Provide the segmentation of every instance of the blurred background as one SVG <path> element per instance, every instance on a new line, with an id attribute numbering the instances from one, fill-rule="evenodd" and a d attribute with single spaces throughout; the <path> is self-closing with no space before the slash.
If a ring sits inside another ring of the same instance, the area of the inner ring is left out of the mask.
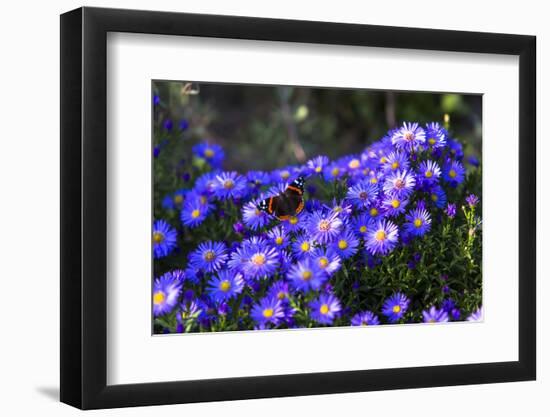
<path id="1" fill-rule="evenodd" d="M 247 85 L 177 81 L 153 81 L 154 119 L 154 140 L 157 152 L 171 139 L 182 140 L 178 153 L 187 153 L 195 143 L 205 141 L 221 145 L 225 152 L 224 169 L 243 172 L 249 170 L 268 170 L 303 162 L 319 154 L 327 155 L 332 159 L 348 154 L 361 152 L 368 144 L 380 139 L 388 130 L 405 121 L 429 122 L 434 121 L 442 123 L 448 114 L 450 134 L 463 144 L 466 157 L 474 157 L 481 161 L 482 99 L 480 95 L 402 92 L 350 89 Z"/>

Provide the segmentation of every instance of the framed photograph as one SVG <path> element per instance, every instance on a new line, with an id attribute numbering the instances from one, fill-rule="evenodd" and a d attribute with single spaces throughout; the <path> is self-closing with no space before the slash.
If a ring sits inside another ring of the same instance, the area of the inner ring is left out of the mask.
<path id="1" fill-rule="evenodd" d="M 536 346 L 535 37 L 530 36 L 241 17 L 91 8 L 81 8 L 61 15 L 61 401 L 85 409 L 534 380 L 536 375 Z"/>

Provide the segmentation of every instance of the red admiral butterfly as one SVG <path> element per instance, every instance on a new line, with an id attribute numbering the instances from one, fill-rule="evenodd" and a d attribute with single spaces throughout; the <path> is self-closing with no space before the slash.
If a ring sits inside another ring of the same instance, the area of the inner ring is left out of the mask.
<path id="1" fill-rule="evenodd" d="M 304 185 L 305 181 L 303 177 L 299 177 L 289 185 L 284 192 L 276 196 L 271 197 L 262 201 L 258 205 L 258 209 L 266 212 L 271 215 L 273 215 L 280 220 L 286 220 L 293 216 L 298 214 L 303 210 L 304 206 L 303 196 L 304 190 Z"/>

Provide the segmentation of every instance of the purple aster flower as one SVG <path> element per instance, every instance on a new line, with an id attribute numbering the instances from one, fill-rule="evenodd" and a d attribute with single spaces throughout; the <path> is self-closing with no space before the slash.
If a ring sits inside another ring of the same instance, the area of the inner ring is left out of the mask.
<path id="1" fill-rule="evenodd" d="M 343 166 L 345 170 L 346 173 L 351 176 L 352 175 L 356 174 L 357 172 L 361 172 L 362 165 L 361 163 L 361 159 L 358 157 L 354 155 L 342 158 Z"/>
<path id="2" fill-rule="evenodd" d="M 285 316 L 284 309 L 281 301 L 276 298 L 270 298 L 266 297 L 253 307 L 251 311 L 251 316 L 254 321 L 260 325 L 264 326 L 268 324 L 278 325 Z"/>
<path id="3" fill-rule="evenodd" d="M 368 231 L 375 226 L 375 222 L 367 213 L 361 213 L 357 218 L 353 219 L 351 227 L 352 227 L 352 231 L 357 235 L 355 236 L 362 238 L 366 238 Z"/>
<path id="4" fill-rule="evenodd" d="M 178 126 L 179 126 L 179 129 L 183 131 L 187 129 L 188 129 L 189 125 L 188 121 L 184 119 L 181 119 Z"/>
<path id="5" fill-rule="evenodd" d="M 334 295 L 330 294 L 321 294 L 319 298 L 309 303 L 309 306 L 311 310 L 311 318 L 317 322 L 321 324 L 332 324 L 335 318 L 337 318 L 341 310 L 341 306 L 340 302 Z"/>
<path id="6" fill-rule="evenodd" d="M 362 181 L 357 184 L 349 188 L 347 192 L 346 199 L 350 202 L 356 207 L 360 209 L 365 208 L 372 202 L 377 199 L 378 191 L 378 186 L 367 181 Z"/>
<path id="7" fill-rule="evenodd" d="M 258 208 L 259 200 L 252 200 L 244 205 L 242 209 L 242 215 L 244 224 L 248 227 L 253 230 L 257 230 L 265 226 L 270 222 L 270 218 L 268 214 L 264 211 Z"/>
<path id="8" fill-rule="evenodd" d="M 340 219 L 338 213 L 331 212 L 329 213 L 319 210 L 314 212 L 308 216 L 306 224 L 306 230 L 310 235 L 313 240 L 319 243 L 324 244 L 332 242 L 337 237 L 341 230 L 343 223 Z"/>
<path id="9" fill-rule="evenodd" d="M 326 167 L 329 163 L 330 162 L 328 157 L 324 156 L 318 156 L 308 161 L 306 165 L 308 169 L 311 173 L 320 174 L 323 172 L 324 167 Z"/>
<path id="10" fill-rule="evenodd" d="M 318 265 L 320 269 L 324 270 L 329 276 L 333 274 L 340 269 L 341 265 L 341 258 L 334 250 L 330 249 L 316 248 L 311 254 L 311 259 Z"/>
<path id="11" fill-rule="evenodd" d="M 367 234 L 367 238 L 365 245 L 369 253 L 373 255 L 381 254 L 385 255 L 393 250 L 397 243 L 399 234 L 397 226 L 389 220 L 381 220 L 376 223 L 376 226 Z"/>
<path id="12" fill-rule="evenodd" d="M 404 122 L 402 127 L 395 131 L 392 136 L 392 144 L 395 145 L 398 149 L 402 149 L 411 152 L 415 151 L 417 148 L 425 143 L 426 137 L 425 131 L 416 123 L 408 123 Z"/>
<path id="13" fill-rule="evenodd" d="M 177 234 L 176 230 L 169 225 L 166 221 L 162 220 L 158 220 L 153 223 L 152 239 L 153 241 L 153 248 L 154 258 L 157 259 L 168 256 L 174 249 L 177 245 Z"/>
<path id="14" fill-rule="evenodd" d="M 212 277 L 208 283 L 208 287 L 207 290 L 212 299 L 217 302 L 226 301 L 236 296 L 241 293 L 244 287 L 244 282 L 242 274 L 239 272 L 235 273 L 225 270 L 217 272 L 217 276 Z"/>
<path id="15" fill-rule="evenodd" d="M 188 194 L 188 195 L 180 215 L 180 219 L 185 226 L 192 228 L 199 226 L 206 218 L 209 212 L 213 207 L 213 205 L 209 204 L 207 196 L 197 194 L 195 191 Z"/>
<path id="16" fill-rule="evenodd" d="M 287 167 L 279 169 L 273 171 L 271 175 L 273 181 L 277 183 L 284 182 L 290 182 L 291 179 L 294 174 L 294 170 L 293 167 Z"/>
<path id="17" fill-rule="evenodd" d="M 388 171 L 407 170 L 409 169 L 410 164 L 406 154 L 402 152 L 390 152 L 386 157 L 382 157 L 385 159 L 380 161 L 383 165 L 384 170 Z"/>
<path id="18" fill-rule="evenodd" d="M 468 157 L 467 162 L 471 165 L 475 167 L 479 167 L 480 163 L 478 158 L 476 156 L 472 155 Z"/>
<path id="19" fill-rule="evenodd" d="M 370 311 L 366 311 L 358 313 L 352 317 L 351 322 L 351 326 L 356 326 L 379 325 L 380 323 L 378 318 L 375 314 Z"/>
<path id="20" fill-rule="evenodd" d="M 449 203 L 446 208 L 445 211 L 445 212 L 450 219 L 454 218 L 456 214 L 456 204 L 452 203 Z"/>
<path id="21" fill-rule="evenodd" d="M 326 281 L 328 277 L 325 271 L 319 268 L 317 264 L 311 258 L 305 258 L 290 268 L 287 274 L 287 278 L 295 289 L 306 292 L 310 290 L 318 290 Z"/>
<path id="22" fill-rule="evenodd" d="M 430 215 L 428 211 L 422 208 L 417 208 L 410 211 L 406 216 L 407 221 L 404 225 L 405 230 L 409 233 L 414 236 L 422 236 L 430 230 L 431 226 L 431 219 Z"/>
<path id="23" fill-rule="evenodd" d="M 244 247 L 246 248 L 246 262 L 241 266 L 247 278 L 263 278 L 271 276 L 275 273 L 279 265 L 279 254 L 276 249 L 266 244 L 252 244 Z"/>
<path id="24" fill-rule="evenodd" d="M 467 317 L 467 321 L 479 321 L 483 320 L 483 309 L 484 308 L 480 307 L 478 309 L 473 312 Z"/>
<path id="25" fill-rule="evenodd" d="M 463 149 L 462 145 L 458 141 L 448 138 L 448 140 L 447 140 L 451 155 L 458 160 L 460 160 L 464 157 Z"/>
<path id="26" fill-rule="evenodd" d="M 270 185 L 271 181 L 271 177 L 268 173 L 261 171 L 249 171 L 246 176 L 248 182 L 250 187 L 254 189 L 258 189 L 264 186 Z"/>
<path id="27" fill-rule="evenodd" d="M 455 186 L 463 182 L 465 175 L 465 170 L 461 163 L 453 160 L 454 161 L 447 161 L 444 167 L 443 172 L 443 178 L 452 185 Z"/>
<path id="28" fill-rule="evenodd" d="M 155 317 L 169 313 L 178 303 L 182 289 L 183 281 L 183 271 L 175 270 L 164 274 L 160 277 L 155 279 L 153 286 L 152 303 L 153 301 L 153 313 Z"/>
<path id="29" fill-rule="evenodd" d="M 420 163 L 418 173 L 418 178 L 420 182 L 427 184 L 431 184 L 437 182 L 441 175 L 441 171 L 437 163 L 431 160 L 427 160 Z"/>
<path id="30" fill-rule="evenodd" d="M 173 123 L 171 119 L 166 119 L 163 124 L 163 128 L 167 131 L 171 131 L 173 127 Z"/>
<path id="31" fill-rule="evenodd" d="M 326 205 L 324 207 L 339 215 L 340 219 L 344 221 L 351 215 L 352 211 L 352 205 L 347 203 L 346 201 L 341 201 L 339 202 L 335 199 L 333 199 L 332 204 L 330 207 Z"/>
<path id="32" fill-rule="evenodd" d="M 358 250 L 359 241 L 355 234 L 349 229 L 345 229 L 334 241 L 330 247 L 344 260 L 349 258 L 356 254 Z"/>
<path id="33" fill-rule="evenodd" d="M 428 310 L 424 310 L 422 313 L 423 317 L 423 321 L 426 323 L 430 323 L 447 322 L 449 321 L 449 317 L 447 312 L 443 309 L 438 309 L 434 306 L 433 306 Z"/>
<path id="34" fill-rule="evenodd" d="M 282 281 L 277 281 L 271 286 L 267 292 L 267 298 L 274 298 L 279 300 L 284 303 L 287 301 L 290 296 L 290 289 L 288 283 L 281 280 Z"/>
<path id="35" fill-rule="evenodd" d="M 334 162 L 324 167 L 323 172 L 323 176 L 325 180 L 325 181 L 329 182 L 334 181 L 340 178 L 345 174 L 345 170 L 342 167 L 338 162 Z"/>
<path id="36" fill-rule="evenodd" d="M 193 148 L 193 152 L 196 156 L 205 160 L 214 168 L 220 168 L 224 158 L 224 152 L 221 146 L 214 144 L 204 143 L 196 144 Z"/>
<path id="37" fill-rule="evenodd" d="M 211 172 L 201 175 L 195 182 L 194 190 L 197 194 L 207 196 L 213 196 L 216 186 L 216 174 Z"/>
<path id="38" fill-rule="evenodd" d="M 479 198 L 474 194 L 470 194 L 470 195 L 466 197 L 466 201 L 470 207 L 470 208 L 474 208 L 479 202 Z"/>
<path id="39" fill-rule="evenodd" d="M 153 102 L 154 106 L 156 106 L 160 104 L 160 98 L 159 96 L 155 94 L 153 97 Z"/>
<path id="40" fill-rule="evenodd" d="M 413 190 L 416 183 L 414 176 L 407 171 L 397 171 L 389 174 L 386 178 L 383 188 L 386 193 L 393 196 L 394 195 L 401 197 L 407 197 Z"/>
<path id="41" fill-rule="evenodd" d="M 180 308 L 176 317 L 178 324 L 185 324 L 190 320 L 197 319 L 200 314 L 201 314 L 202 310 L 200 304 L 194 299 L 187 302 L 183 302 L 180 306 Z"/>
<path id="42" fill-rule="evenodd" d="M 286 248 L 290 242 L 289 236 L 284 227 L 282 226 L 277 226 L 270 230 L 267 234 L 269 241 L 274 247 L 281 248 Z"/>
<path id="43" fill-rule="evenodd" d="M 398 321 L 404 315 L 408 308 L 410 301 L 403 293 L 397 292 L 387 299 L 385 301 L 382 307 L 382 313 L 387 317 L 390 322 L 394 323 Z"/>
<path id="44" fill-rule="evenodd" d="M 296 215 L 290 216 L 286 219 L 280 222 L 288 233 L 299 232 L 305 227 L 307 218 L 305 210 Z"/>
<path id="45" fill-rule="evenodd" d="M 441 148 L 445 146 L 447 141 L 447 131 L 436 122 L 426 124 L 426 144 L 432 149 L 436 149 Z"/>
<path id="46" fill-rule="evenodd" d="M 431 188 L 430 193 L 430 199 L 437 208 L 444 208 L 447 202 L 447 197 L 445 192 L 442 187 L 439 186 L 439 185 L 435 185 Z"/>
<path id="47" fill-rule="evenodd" d="M 185 189 L 180 189 L 169 195 L 168 195 L 163 199 L 162 204 L 163 208 L 170 210 L 178 209 L 182 208 L 184 202 L 187 194 L 190 191 Z"/>
<path id="48" fill-rule="evenodd" d="M 404 212 L 406 207 L 408 203 L 408 199 L 399 197 L 396 195 L 393 196 L 389 195 L 382 201 L 382 206 L 384 209 L 384 215 L 391 217 L 397 216 Z"/>
<path id="49" fill-rule="evenodd" d="M 189 258 L 189 263 L 193 268 L 203 270 L 207 272 L 212 272 L 220 270 L 227 258 L 227 249 L 225 244 L 221 242 L 216 242 L 208 241 L 200 244 L 196 250 L 190 253 Z"/>
<path id="50" fill-rule="evenodd" d="M 232 198 L 239 198 L 243 197 L 246 191 L 246 179 L 237 173 L 238 172 L 223 172 L 216 176 L 216 183 L 214 191 L 215 195 L 221 200 L 226 200 Z"/>
<path id="51" fill-rule="evenodd" d="M 296 237 L 296 240 L 292 244 L 292 252 L 296 259 L 303 259 L 305 256 L 310 254 L 314 249 L 314 242 L 309 235 L 303 234 Z"/>

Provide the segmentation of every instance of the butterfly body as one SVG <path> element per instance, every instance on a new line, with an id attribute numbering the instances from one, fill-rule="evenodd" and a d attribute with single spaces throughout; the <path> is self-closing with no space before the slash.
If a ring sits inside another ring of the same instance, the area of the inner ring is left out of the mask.
<path id="1" fill-rule="evenodd" d="M 304 185 L 305 181 L 303 177 L 299 177 L 286 188 L 284 192 L 261 201 L 258 205 L 258 209 L 276 217 L 280 220 L 285 220 L 300 213 L 304 207 L 303 195 L 304 191 Z"/>

